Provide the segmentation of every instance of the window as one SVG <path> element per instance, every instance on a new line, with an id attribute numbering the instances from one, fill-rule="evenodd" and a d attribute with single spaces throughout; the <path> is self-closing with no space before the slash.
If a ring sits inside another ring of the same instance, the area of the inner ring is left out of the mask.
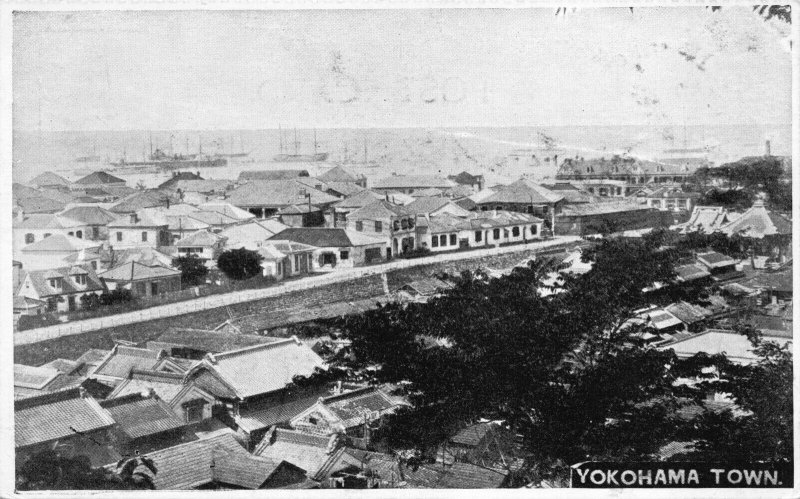
<path id="1" fill-rule="evenodd" d="M 537 235 L 537 227 L 536 225 L 532 225 L 530 228 L 532 236 L 533 235 Z"/>
<path id="2" fill-rule="evenodd" d="M 438 241 L 439 241 L 438 236 L 433 235 L 432 238 L 431 243 L 432 247 L 437 247 L 439 246 Z"/>
<path id="3" fill-rule="evenodd" d="M 513 227 L 512 230 L 512 235 L 513 237 L 517 237 L 521 234 L 520 233 L 519 227 Z"/>
<path id="4" fill-rule="evenodd" d="M 197 422 L 203 420 L 203 404 L 199 403 L 193 403 L 186 406 L 185 409 L 186 419 L 187 423 Z"/>
<path id="5" fill-rule="evenodd" d="M 357 221 L 355 225 L 356 230 L 359 231 L 363 231 L 363 221 Z"/>
<path id="6" fill-rule="evenodd" d="M 136 284 L 136 294 L 141 295 L 146 295 L 146 283 L 144 282 L 139 282 L 137 283 Z"/>
<path id="7" fill-rule="evenodd" d="M 142 242 L 147 242 L 148 239 L 147 238 L 148 235 L 146 231 L 143 231 L 141 234 L 141 238 Z"/>
<path id="8" fill-rule="evenodd" d="M 25 242 L 26 244 L 30 244 L 34 242 L 35 240 L 35 238 L 33 234 L 29 233 L 25 235 Z"/>
<path id="9" fill-rule="evenodd" d="M 73 234 L 75 233 L 71 231 L 69 232 L 68 233 L 69 236 L 73 236 L 73 238 L 75 234 Z"/>
<path id="10" fill-rule="evenodd" d="M 383 230 L 382 222 L 380 221 L 375 221 L 375 232 L 382 232 Z"/>
<path id="11" fill-rule="evenodd" d="M 481 242 L 482 240 L 482 231 L 475 231 L 475 241 L 477 242 Z"/>
<path id="12" fill-rule="evenodd" d="M 500 229 L 494 229 L 493 232 L 493 239 L 495 240 L 499 240 L 500 238 Z"/>
<path id="13" fill-rule="evenodd" d="M 74 276 L 74 278 L 75 282 L 79 285 L 86 285 L 87 280 L 86 275 L 80 274 Z"/>
<path id="14" fill-rule="evenodd" d="M 92 235 L 93 239 L 98 239 L 99 237 L 99 227 L 92 227 Z"/>
<path id="15" fill-rule="evenodd" d="M 502 210 L 503 207 L 499 205 L 495 207 L 495 210 L 499 210 L 498 211 Z"/>
<path id="16" fill-rule="evenodd" d="M 447 236 L 443 234 L 439 236 L 440 242 L 440 246 L 447 246 Z"/>
<path id="17" fill-rule="evenodd" d="M 116 232 L 116 240 L 119 242 L 123 241 L 122 240 L 122 232 Z"/>
<path id="18" fill-rule="evenodd" d="M 294 267 L 296 272 L 298 270 L 300 266 L 299 259 L 299 255 L 294 255 Z"/>
<path id="19" fill-rule="evenodd" d="M 54 279 L 49 279 L 49 286 L 55 289 L 61 289 L 61 279 L 59 278 L 52 278 Z"/>
<path id="20" fill-rule="evenodd" d="M 79 231 L 76 232 L 76 237 L 80 239 L 84 238 L 83 237 L 83 232 L 79 230 Z"/>
<path id="21" fill-rule="evenodd" d="M 398 231 L 400 228 L 400 224 L 399 220 L 394 220 L 393 223 L 393 229 L 394 231 Z"/>
<path id="22" fill-rule="evenodd" d="M 340 260 L 348 260 L 349 258 L 349 251 L 340 251 Z"/>
<path id="23" fill-rule="evenodd" d="M 409 228 L 408 223 L 408 219 L 405 219 L 405 218 L 401 220 L 400 225 L 403 230 L 404 228 L 404 230 Z"/>
<path id="24" fill-rule="evenodd" d="M 455 246 L 457 243 L 457 238 L 456 234 L 451 234 L 449 237 L 450 241 L 450 245 Z"/>
<path id="25" fill-rule="evenodd" d="M 51 233 L 45 233 L 44 236 L 44 238 L 46 238 L 52 235 Z"/>
<path id="26" fill-rule="evenodd" d="M 97 261 L 93 261 L 92 260 L 91 265 L 93 269 L 93 270 L 97 270 Z"/>

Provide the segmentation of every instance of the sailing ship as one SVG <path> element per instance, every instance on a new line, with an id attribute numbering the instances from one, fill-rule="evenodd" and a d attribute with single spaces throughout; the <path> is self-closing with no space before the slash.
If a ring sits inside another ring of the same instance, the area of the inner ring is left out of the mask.
<path id="1" fill-rule="evenodd" d="M 128 161 L 123 152 L 123 157 L 117 162 L 112 162 L 111 165 L 121 169 L 127 169 L 133 167 L 156 167 L 167 170 L 186 168 L 197 168 L 220 167 L 226 166 L 228 162 L 226 158 L 215 157 L 203 154 L 201 141 L 198 154 L 182 154 L 180 153 L 168 154 L 163 150 L 159 148 L 153 150 L 152 137 L 150 143 L 150 154 L 141 161 Z"/>
<path id="2" fill-rule="evenodd" d="M 318 145 L 316 137 L 316 131 L 314 131 L 314 154 L 299 154 L 299 142 L 297 138 L 297 129 L 294 130 L 294 154 L 288 154 L 284 153 L 283 133 L 279 125 L 280 149 L 281 153 L 273 157 L 273 161 L 278 162 L 322 162 L 327 161 L 329 154 L 326 152 L 317 152 Z"/>
<path id="3" fill-rule="evenodd" d="M 96 146 L 93 147 L 92 155 L 82 156 L 77 157 L 74 161 L 79 163 L 98 162 L 102 161 L 104 159 L 99 155 L 97 154 L 96 150 Z"/>
<path id="4" fill-rule="evenodd" d="M 249 156 L 250 152 L 245 152 L 242 138 L 240 133 L 240 152 L 233 152 L 233 137 L 230 138 L 230 148 L 228 152 L 218 152 L 213 155 L 214 158 L 243 158 Z"/>

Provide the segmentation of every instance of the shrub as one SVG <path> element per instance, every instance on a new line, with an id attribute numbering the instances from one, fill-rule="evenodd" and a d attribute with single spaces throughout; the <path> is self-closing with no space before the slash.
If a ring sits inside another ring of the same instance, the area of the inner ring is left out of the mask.
<path id="1" fill-rule="evenodd" d="M 183 287 L 194 286 L 204 284 L 209 271 L 204 262 L 195 255 L 191 254 L 186 256 L 178 257 L 173 260 L 173 265 L 181 271 L 181 282 Z"/>
<path id="2" fill-rule="evenodd" d="M 251 278 L 262 273 L 262 269 L 260 263 L 263 259 L 261 255 L 254 251 L 249 250 L 242 248 L 225 251 L 220 254 L 217 260 L 217 266 L 229 279 L 240 280 Z"/>

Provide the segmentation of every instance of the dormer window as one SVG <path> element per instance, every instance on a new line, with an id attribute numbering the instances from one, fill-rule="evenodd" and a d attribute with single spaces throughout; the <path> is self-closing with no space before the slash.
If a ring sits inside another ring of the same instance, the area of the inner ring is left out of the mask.
<path id="1" fill-rule="evenodd" d="M 54 289 L 61 289 L 62 287 L 61 278 L 52 278 L 48 280 L 50 287 Z"/>
<path id="2" fill-rule="evenodd" d="M 74 280 L 78 285 L 85 286 L 87 282 L 87 278 L 85 274 L 76 274 L 78 275 L 73 275 Z"/>

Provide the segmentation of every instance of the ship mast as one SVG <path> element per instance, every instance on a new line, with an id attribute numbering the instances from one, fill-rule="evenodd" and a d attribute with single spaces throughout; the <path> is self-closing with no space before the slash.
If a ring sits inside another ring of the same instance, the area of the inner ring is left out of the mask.
<path id="1" fill-rule="evenodd" d="M 152 133 L 152 131 L 149 134 L 149 146 L 150 156 L 152 159 L 153 151 Z"/>
<path id="2" fill-rule="evenodd" d="M 282 138 L 282 129 L 280 123 L 279 126 L 279 133 L 280 153 L 283 154 L 284 152 L 284 146 Z"/>
<path id="3" fill-rule="evenodd" d="M 295 156 L 298 155 L 299 142 L 297 138 L 297 130 L 295 127 L 294 132 L 294 150 Z"/>
<path id="4" fill-rule="evenodd" d="M 314 155 L 318 154 L 317 153 L 318 144 L 317 141 L 316 129 L 314 129 Z"/>
<path id="5" fill-rule="evenodd" d="M 364 139 L 364 163 L 366 164 L 368 161 L 367 141 L 367 140 L 366 136 Z"/>

